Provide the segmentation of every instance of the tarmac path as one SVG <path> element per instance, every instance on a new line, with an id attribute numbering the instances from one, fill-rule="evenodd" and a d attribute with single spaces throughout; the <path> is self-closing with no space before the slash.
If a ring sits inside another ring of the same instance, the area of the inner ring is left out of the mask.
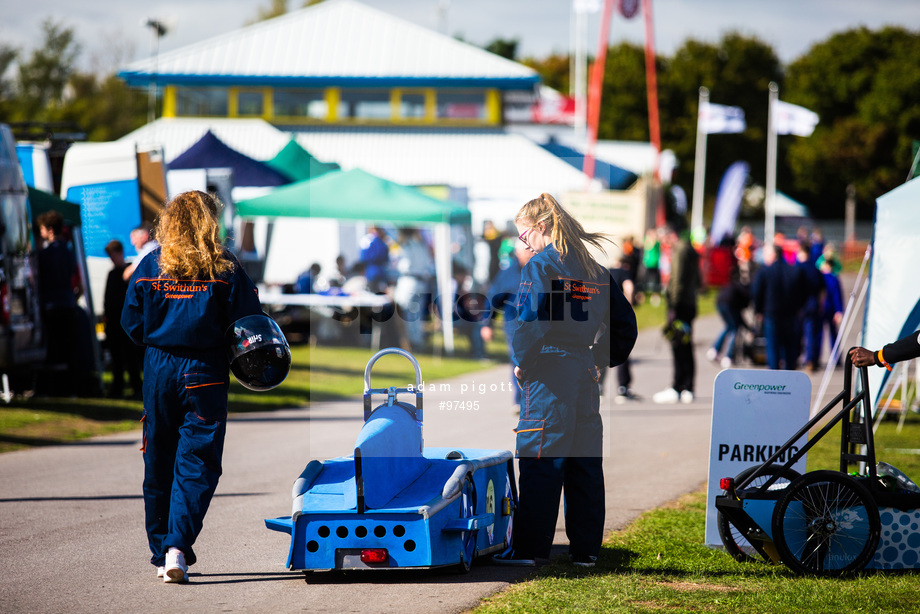
<path id="1" fill-rule="evenodd" d="M 362 403 L 358 400 L 315 404 L 308 409 L 231 415 L 224 455 L 224 473 L 195 549 L 200 561 L 191 569 L 189 585 L 165 585 L 154 577 L 144 534 L 140 430 L 74 444 L 0 454 L 0 609 L 4 612 L 144 612 L 158 609 L 203 612 L 461 612 L 526 575 L 528 570 L 495 566 L 480 559 L 466 575 L 442 571 L 323 574 L 308 577 L 285 569 L 289 536 L 265 529 L 263 519 L 291 514 L 290 486 L 308 461 L 349 454 L 362 423 Z M 634 354 L 634 387 L 643 399 L 617 406 L 608 393 L 602 401 L 608 451 L 605 463 L 608 530 L 620 529 L 640 514 L 702 486 L 707 474 L 713 379 L 720 369 L 702 356 L 722 324 L 715 315 L 696 321 L 697 395 L 693 404 L 661 406 L 651 403 L 651 394 L 671 384 L 670 349 L 657 330 L 642 331 Z M 514 449 L 509 368 L 504 365 L 425 387 L 425 436 L 427 446 Z M 446 410 L 448 401 L 479 401 L 479 410 Z M 556 551 L 565 553 L 565 533 L 557 528 Z M 812 376 L 813 392 L 819 388 L 821 373 Z M 843 380 L 838 369 L 831 391 Z M 608 373 L 607 384 L 615 383 L 615 372 Z"/>

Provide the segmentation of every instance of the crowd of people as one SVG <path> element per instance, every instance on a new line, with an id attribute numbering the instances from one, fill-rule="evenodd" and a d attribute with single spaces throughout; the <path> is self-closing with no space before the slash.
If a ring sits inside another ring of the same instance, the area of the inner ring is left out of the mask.
<path id="1" fill-rule="evenodd" d="M 674 371 L 672 384 L 651 397 L 657 403 L 693 402 L 695 371 L 693 324 L 697 314 L 697 298 L 705 287 L 703 268 L 725 267 L 725 272 L 709 274 L 709 289 L 717 294 L 716 307 L 724 327 L 705 352 L 706 358 L 727 368 L 747 363 L 769 367 L 818 371 L 826 362 L 837 364 L 842 360 L 839 348 L 831 354 L 845 308 L 839 274 L 842 265 L 834 245 L 825 243 L 820 229 L 801 228 L 793 239 L 777 234 L 773 241 L 762 246 L 748 226 L 713 250 L 694 244 L 685 220 L 676 216 L 666 226 L 649 228 L 640 241 L 631 236 L 619 237 L 609 256 L 609 271 L 632 305 L 666 303 L 667 321 L 663 332 L 671 348 Z M 414 227 L 388 231 L 378 226 L 369 226 L 353 265 L 346 268 L 340 255 L 336 273 L 326 276 L 315 263 L 296 281 L 295 292 L 359 291 L 391 295 L 395 316 L 389 341 L 413 352 L 430 350 L 433 324 L 442 314 L 436 285 L 432 236 Z M 488 266 L 455 261 L 452 266 L 452 313 L 455 331 L 466 339 L 462 349 L 475 359 L 483 358 L 496 325 L 508 326 L 506 308 L 513 301 L 521 270 L 532 255 L 509 227 L 502 231 L 491 221 L 486 221 L 480 236 Z M 632 387 L 632 366 L 628 361 L 618 367 L 615 400 L 619 403 L 639 399 Z"/>
<path id="2" fill-rule="evenodd" d="M 484 359 L 496 326 L 502 327 L 511 353 L 511 322 L 521 271 L 533 255 L 510 226 L 501 231 L 492 221 L 485 222 L 480 239 L 487 249 L 487 266 L 474 267 L 472 262 L 453 261 L 450 304 L 442 306 L 436 283 L 433 238 L 429 232 L 411 227 L 388 229 L 369 224 L 350 266 L 341 254 L 333 271 L 324 271 L 318 263 L 311 264 L 288 289 L 293 293 L 354 294 L 369 293 L 386 295 L 391 301 L 388 313 L 371 315 L 383 329 L 385 345 L 399 345 L 413 352 L 431 351 L 438 321 L 449 308 L 456 333 L 466 341 L 459 348 L 473 359 Z M 746 226 L 734 238 L 719 245 L 730 256 L 731 266 L 721 286 L 713 289 L 723 328 L 705 352 L 705 357 L 727 369 L 747 362 L 772 368 L 819 370 L 826 363 L 837 366 L 842 360 L 841 349 L 834 346 L 845 308 L 843 290 L 839 277 L 841 262 L 833 244 L 826 243 L 819 229 L 800 229 L 793 239 L 779 235 L 763 246 Z M 639 241 L 631 236 L 620 237 L 609 253 L 608 271 L 631 305 L 666 303 L 667 320 L 663 332 L 671 348 L 673 377 L 672 384 L 651 397 L 655 403 L 693 402 L 696 369 L 693 346 L 693 324 L 697 314 L 697 298 L 703 288 L 704 248 L 693 244 L 687 226 L 679 217 L 662 227 L 649 229 Z M 41 303 L 49 331 L 49 360 L 72 367 L 57 384 L 72 391 L 69 379 L 82 362 L 71 348 L 77 347 L 76 270 L 71 251 L 63 245 L 60 215 L 53 213 L 38 220 L 45 246 L 39 254 Z M 141 224 L 129 234 L 136 256 L 126 260 L 124 246 L 116 239 L 105 247 L 113 265 L 106 284 L 103 320 L 112 379 L 107 391 L 108 396 L 140 398 L 142 386 L 141 355 L 117 324 L 128 279 L 143 256 L 158 247 L 151 224 Z M 616 368 L 615 402 L 622 403 L 639 399 L 633 388 L 634 367 L 628 360 Z M 362 323 L 362 332 L 372 328 Z"/>

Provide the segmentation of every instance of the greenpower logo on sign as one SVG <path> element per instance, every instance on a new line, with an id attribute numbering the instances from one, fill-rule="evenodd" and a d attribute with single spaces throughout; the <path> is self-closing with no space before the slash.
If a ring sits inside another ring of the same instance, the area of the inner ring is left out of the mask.
<path id="1" fill-rule="evenodd" d="M 759 392 L 763 392 L 767 394 L 789 394 L 791 393 L 786 391 L 787 385 L 748 384 L 740 382 L 735 382 L 733 388 L 736 390 L 749 390 Z"/>
<path id="2" fill-rule="evenodd" d="M 774 463 L 787 463 L 807 442 L 807 434 L 791 444 L 789 449 L 783 450 L 784 443 L 808 421 L 811 396 L 811 381 L 804 373 L 792 371 L 744 369 L 726 369 L 719 373 L 713 384 L 713 400 L 710 448 L 707 517 L 705 537 L 707 545 L 721 547 L 717 521 L 717 511 L 714 506 L 715 497 L 720 493 L 719 482 L 721 478 L 737 476 L 744 469 L 765 463 L 775 455 Z M 792 467 L 798 472 L 805 473 L 805 455 Z"/>

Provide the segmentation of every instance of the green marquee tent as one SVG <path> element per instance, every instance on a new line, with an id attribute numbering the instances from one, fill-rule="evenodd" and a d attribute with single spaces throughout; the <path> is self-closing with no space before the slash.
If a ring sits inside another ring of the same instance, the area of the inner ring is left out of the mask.
<path id="1" fill-rule="evenodd" d="M 77 226 L 81 224 L 80 209 L 80 205 L 59 198 L 53 194 L 29 186 L 28 191 L 31 214 L 33 218 L 33 222 L 42 213 L 52 210 L 56 210 L 63 216 L 65 223 L 70 226 Z"/>
<path id="2" fill-rule="evenodd" d="M 265 162 L 268 166 L 285 175 L 295 182 L 309 179 L 313 179 L 332 171 L 341 169 L 338 164 L 322 162 L 315 158 L 294 139 L 290 140 L 286 146 L 279 151 L 274 158 Z"/>
<path id="3" fill-rule="evenodd" d="M 433 225 L 435 237 L 434 242 L 437 284 L 439 296 L 452 296 L 451 278 L 450 225 L 458 224 L 470 227 L 471 217 L 469 210 L 458 204 L 440 200 L 426 195 L 419 190 L 380 178 L 359 169 L 346 171 L 333 171 L 316 178 L 277 188 L 268 195 L 236 203 L 237 216 L 277 218 L 290 217 L 323 218 L 403 225 Z M 445 349 L 449 355 L 454 350 L 452 317 L 441 321 Z"/>
<path id="4" fill-rule="evenodd" d="M 439 200 L 423 194 L 419 190 L 380 178 L 359 169 L 354 169 L 347 171 L 334 171 L 317 178 L 277 188 L 267 195 L 237 203 L 236 207 L 237 215 L 244 217 L 306 217 L 354 220 L 379 223 L 410 224 L 469 224 L 471 219 L 469 210 L 457 204 Z"/>

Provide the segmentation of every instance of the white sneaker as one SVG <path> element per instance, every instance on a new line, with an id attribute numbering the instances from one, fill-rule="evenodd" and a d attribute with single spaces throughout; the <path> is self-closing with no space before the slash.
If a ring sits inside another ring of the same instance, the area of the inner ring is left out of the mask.
<path id="1" fill-rule="evenodd" d="M 721 366 L 723 369 L 727 369 L 732 367 L 733 366 L 733 362 L 730 357 L 726 356 L 722 358 L 721 362 Z"/>
<path id="2" fill-rule="evenodd" d="M 680 394 L 673 388 L 669 388 L 658 392 L 653 395 L 652 399 L 654 403 L 663 404 L 670 404 L 677 403 L 680 399 Z"/>
<path id="3" fill-rule="evenodd" d="M 164 583 L 181 583 L 188 582 L 188 575 L 187 573 L 188 567 L 185 562 L 184 554 L 180 551 L 175 549 L 170 549 L 166 556 Z"/>
<path id="4" fill-rule="evenodd" d="M 718 358 L 718 353 L 715 348 L 711 347 L 707 349 L 705 356 L 707 360 L 712 362 L 716 362 Z"/>
<path id="5" fill-rule="evenodd" d="M 158 566 L 157 569 L 157 578 L 163 578 L 165 575 L 165 566 Z"/>
<path id="6" fill-rule="evenodd" d="M 574 566 L 585 568 L 591 568 L 595 567 L 597 558 L 596 556 L 588 555 L 570 555 L 570 558 Z"/>
<path id="7" fill-rule="evenodd" d="M 680 402 L 687 404 L 694 402 L 694 395 L 690 390 L 685 390 L 680 393 L 679 398 Z"/>

